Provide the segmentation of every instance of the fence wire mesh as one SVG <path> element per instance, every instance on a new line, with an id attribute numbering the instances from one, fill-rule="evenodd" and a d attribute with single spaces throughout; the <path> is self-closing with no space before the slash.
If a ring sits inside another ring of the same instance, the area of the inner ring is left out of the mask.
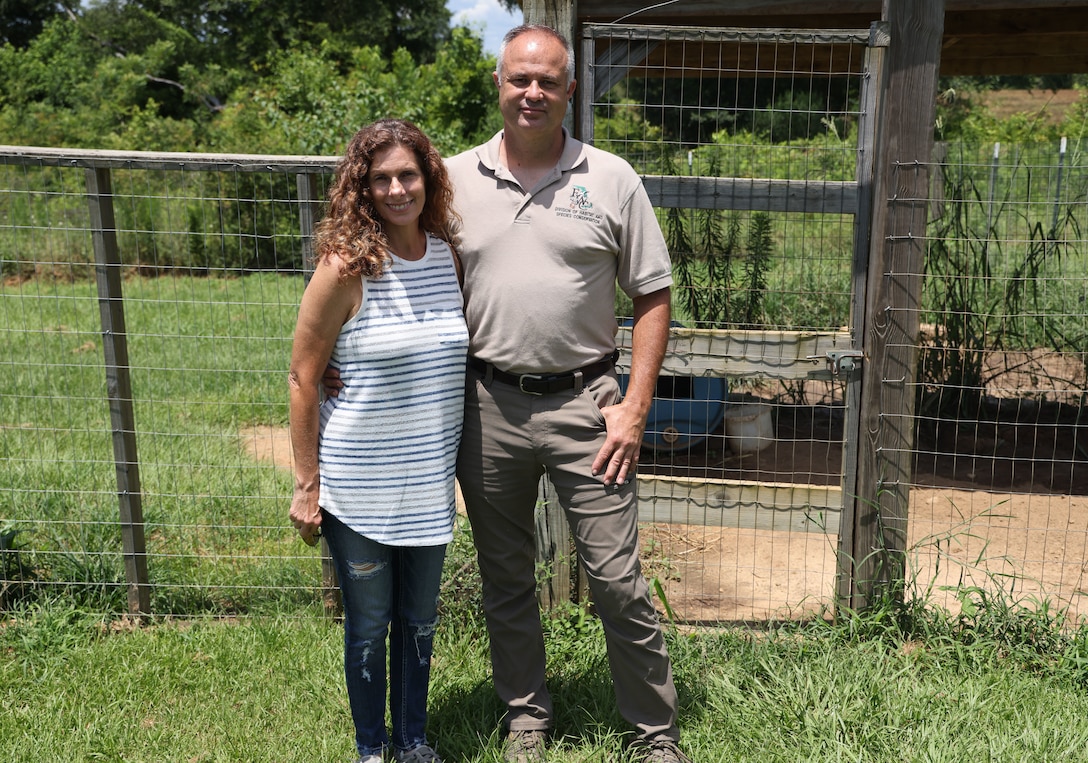
<path id="1" fill-rule="evenodd" d="M 1088 261 L 1084 226 L 1088 219 L 1088 176 L 1081 151 L 1068 151 L 1065 141 L 1055 146 L 937 146 L 937 162 L 928 169 L 932 187 L 924 273 L 920 317 L 918 376 L 909 392 L 916 399 L 909 532 L 915 588 L 954 609 L 972 595 L 994 596 L 1035 605 L 1047 602 L 1082 617 L 1088 610 L 1084 598 L 1088 584 L 1088 381 Z"/>
<path id="2" fill-rule="evenodd" d="M 298 543 L 285 518 L 291 490 L 285 380 L 293 325 L 304 282 L 307 209 L 316 201 L 301 190 L 326 186 L 333 161 L 236 163 L 99 161 L 110 168 L 122 294 L 104 292 L 87 182 L 93 160 L 72 151 L 70 157 L 0 163 L 0 365 L 0 607 L 56 592 L 98 611 L 123 612 L 128 589 L 118 473 L 138 468 L 152 611 L 155 615 L 228 616 L 302 611 L 319 603 L 322 583 L 314 553 Z M 829 349 L 848 347 L 857 202 L 849 186 L 859 160 L 860 44 L 833 83 L 818 76 L 805 92 L 798 71 L 700 62 L 691 77 L 653 77 L 635 66 L 593 98 L 596 142 L 631 158 L 653 192 L 673 251 L 677 278 L 674 337 L 648 429 L 642 467 L 645 565 L 677 617 L 690 621 L 760 620 L 817 613 L 833 599 L 845 444 L 846 382 L 821 360 Z M 923 203 L 930 207 L 923 272 L 883 274 L 898 279 L 922 278 L 922 307 L 890 321 L 923 328 L 903 341 L 920 352 L 917 374 L 908 380 L 911 410 L 887 409 L 885 419 L 905 419 L 911 463 L 908 559 L 910 588 L 955 608 L 966 590 L 1054 602 L 1081 614 L 1088 557 L 1088 445 L 1084 412 L 1088 339 L 1085 163 L 1075 150 L 946 146 L 931 165 L 893 168 L 930 175 L 930 199 L 887 199 L 889 205 Z M 123 306 L 137 459 L 117 465 L 115 393 L 104 356 L 103 310 Z M 813 136 L 777 133 L 779 115 L 788 127 L 822 125 Z"/>
<path id="3" fill-rule="evenodd" d="M 581 124 L 596 144 L 627 158 L 645 177 L 674 261 L 674 335 L 650 419 L 640 466 L 648 568 L 661 584 L 672 611 L 682 619 L 740 621 L 805 616 L 831 610 L 835 592 L 846 408 L 845 377 L 827 373 L 823 357 L 828 350 L 849 348 L 858 201 L 857 179 L 872 144 L 863 127 L 867 64 L 868 32 L 703 29 L 602 25 L 588 28 L 583 49 Z"/>
<path id="4" fill-rule="evenodd" d="M 85 169 L 32 163 L 0 166 L 0 208 L 4 209 L 0 322 L 5 350 L 0 410 L 2 441 L 0 524 L 3 540 L 1 605 L 56 591 L 91 609 L 126 612 L 126 558 L 118 512 L 118 475 L 137 476 L 150 581 L 150 611 L 157 615 L 233 615 L 282 611 L 284 604 L 316 602 L 321 576 L 313 554 L 291 537 L 285 518 L 291 492 L 286 431 L 286 371 L 295 316 L 304 281 L 300 209 L 294 174 L 282 171 L 126 169 L 123 161 L 113 170 L 109 200 L 115 217 L 121 293 L 102 293 L 101 275 L 111 266 L 96 262 Z M 115 452 L 116 406 L 103 350 L 118 338 L 103 332 L 102 311 L 112 306 L 123 311 L 135 435 L 133 454 Z"/>

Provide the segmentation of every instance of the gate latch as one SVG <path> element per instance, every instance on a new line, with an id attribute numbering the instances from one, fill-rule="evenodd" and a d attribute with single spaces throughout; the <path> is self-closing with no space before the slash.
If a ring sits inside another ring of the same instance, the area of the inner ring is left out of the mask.
<path id="1" fill-rule="evenodd" d="M 810 360 L 818 360 L 823 359 L 826 361 L 828 369 L 833 376 L 837 376 L 842 372 L 849 373 L 857 369 L 859 363 L 864 357 L 863 351 L 850 349 L 851 350 L 830 350 L 824 356 L 818 355 L 811 355 L 806 357 Z"/>

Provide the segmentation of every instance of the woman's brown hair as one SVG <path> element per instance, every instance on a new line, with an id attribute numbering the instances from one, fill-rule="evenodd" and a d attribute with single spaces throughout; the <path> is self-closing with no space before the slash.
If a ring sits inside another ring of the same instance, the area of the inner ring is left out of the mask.
<path id="1" fill-rule="evenodd" d="M 422 229 L 443 239 L 455 249 L 460 221 L 452 206 L 452 187 L 443 161 L 429 140 L 417 126 L 404 120 L 382 119 L 363 127 L 353 136 L 337 166 L 335 178 L 329 188 L 326 214 L 317 227 L 315 237 L 315 260 L 337 255 L 344 263 L 343 276 L 359 275 L 373 279 L 381 276 L 387 259 L 388 246 L 381 217 L 377 214 L 366 193 L 369 172 L 376 154 L 395 146 L 404 146 L 414 153 L 422 171 L 425 187 L 425 204 L 420 219 Z"/>

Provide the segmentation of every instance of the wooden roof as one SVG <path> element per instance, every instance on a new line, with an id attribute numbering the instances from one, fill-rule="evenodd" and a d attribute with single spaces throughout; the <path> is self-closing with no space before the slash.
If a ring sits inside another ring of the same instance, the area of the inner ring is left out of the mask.
<path id="1" fill-rule="evenodd" d="M 1088 0 L 946 0 L 940 67 L 940 75 L 1003 75 L 1088 73 Z M 701 27 L 750 27 L 824 29 L 864 29 L 881 18 L 881 0 L 680 0 L 667 5 L 646 0 L 577 0 L 578 22 L 589 23 L 666 24 Z M 885 0 L 885 2 L 907 2 L 911 0 Z"/>

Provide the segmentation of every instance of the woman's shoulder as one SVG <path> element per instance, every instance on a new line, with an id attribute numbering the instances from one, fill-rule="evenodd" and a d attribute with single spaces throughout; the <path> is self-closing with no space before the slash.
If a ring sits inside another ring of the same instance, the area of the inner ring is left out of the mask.
<path id="1" fill-rule="evenodd" d="M 333 252 L 321 255 L 316 258 L 314 270 L 315 274 L 321 272 L 336 277 L 343 277 L 349 273 L 349 264 L 346 258 L 338 253 Z"/>
<path id="2" fill-rule="evenodd" d="M 448 250 L 452 252 L 452 248 L 449 242 L 440 235 L 427 231 L 426 233 L 428 241 L 428 249 L 433 248 L 439 251 Z"/>

